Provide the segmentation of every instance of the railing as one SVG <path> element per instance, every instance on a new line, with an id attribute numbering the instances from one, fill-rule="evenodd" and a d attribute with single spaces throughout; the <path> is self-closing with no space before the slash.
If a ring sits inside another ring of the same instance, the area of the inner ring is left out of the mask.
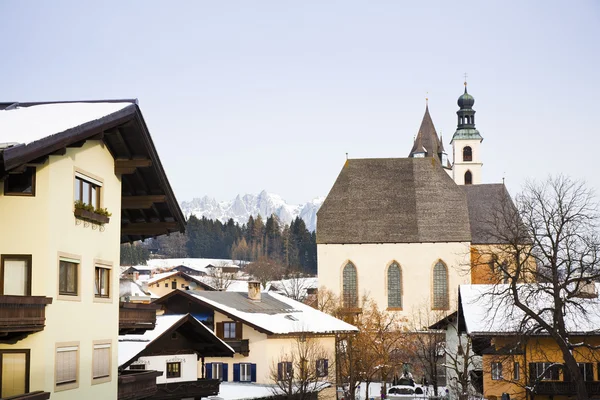
<path id="1" fill-rule="evenodd" d="M 121 302 L 119 310 L 119 334 L 142 334 L 147 330 L 153 330 L 156 323 L 156 313 L 157 305 L 151 304 Z"/>
<path id="2" fill-rule="evenodd" d="M 118 400 L 136 400 L 151 397 L 157 393 L 156 377 L 163 375 L 162 371 L 134 371 L 126 370 L 121 372 L 118 378 Z"/>
<path id="3" fill-rule="evenodd" d="M 28 296 L 4 295 L 0 297 L 0 343 L 13 343 L 25 337 L 29 334 L 43 330 L 45 325 L 45 306 L 52 303 L 52 298 L 48 298 L 43 296 Z"/>
<path id="4" fill-rule="evenodd" d="M 151 397 L 151 400 L 163 400 L 187 398 L 196 398 L 214 396 L 219 394 L 220 380 L 216 379 L 199 379 L 195 381 L 177 382 L 157 385 L 157 393 Z"/>
<path id="5" fill-rule="evenodd" d="M 574 382 L 541 381 L 536 384 L 534 388 L 534 393 L 544 395 L 575 395 L 577 391 L 576 386 Z M 600 395 L 600 382 L 584 382 L 589 395 Z"/>
<path id="6" fill-rule="evenodd" d="M 248 356 L 249 354 L 249 342 L 248 338 L 243 340 L 225 340 L 226 344 L 228 344 L 235 352 L 236 353 L 241 354 L 244 356 Z"/>
<path id="7" fill-rule="evenodd" d="M 4 400 L 46 400 L 50 398 L 50 392 L 36 391 L 24 394 L 8 397 L 1 399 Z"/>

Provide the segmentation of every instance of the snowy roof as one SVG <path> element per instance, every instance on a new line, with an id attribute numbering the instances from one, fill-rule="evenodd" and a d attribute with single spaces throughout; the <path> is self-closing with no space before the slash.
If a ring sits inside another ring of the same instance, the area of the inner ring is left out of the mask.
<path id="1" fill-rule="evenodd" d="M 155 283 L 169 278 L 175 276 L 179 276 L 189 281 L 194 282 L 202 287 L 207 290 L 215 290 L 215 288 L 211 286 L 210 282 L 205 279 L 199 279 L 199 277 L 192 276 L 180 271 L 173 271 L 164 273 L 156 274 L 150 279 L 146 283 L 150 285 Z"/>
<path id="2" fill-rule="evenodd" d="M 210 292 L 186 291 L 186 293 L 200 300 L 220 312 L 233 318 L 241 320 L 254 327 L 271 334 L 314 333 L 329 333 L 357 331 L 356 327 L 297 301 L 276 293 L 261 293 L 261 301 L 254 301 L 249 299 L 247 293 L 233 292 Z"/>
<path id="3" fill-rule="evenodd" d="M 525 313 L 515 306 L 512 296 L 508 295 L 509 285 L 460 285 L 459 290 L 462 316 L 464 320 L 467 333 L 473 335 L 513 334 L 525 331 L 531 332 L 536 330 L 537 324 L 530 320 L 526 322 L 525 329 L 521 329 L 521 325 L 524 320 Z M 572 305 L 567 305 L 565 315 L 565 322 L 568 332 L 575 334 L 596 333 L 600 332 L 600 300 L 595 297 L 577 299 L 578 303 L 582 305 L 585 312 Z M 552 314 L 553 302 L 551 294 L 547 291 L 540 290 L 540 283 L 518 284 L 519 300 L 543 317 L 546 322 L 552 325 L 553 318 Z M 600 293 L 600 284 L 596 282 L 596 293 Z"/>
<path id="4" fill-rule="evenodd" d="M 148 292 L 144 290 L 140 284 L 129 279 L 120 279 L 119 286 L 119 297 L 128 296 L 149 296 Z"/>
<path id="5" fill-rule="evenodd" d="M 148 267 L 152 269 L 163 268 L 170 268 L 178 266 L 185 266 L 200 272 L 208 273 L 209 271 L 206 270 L 209 265 L 215 266 L 219 266 L 222 264 L 229 266 L 235 266 L 232 261 L 234 260 L 226 259 L 191 258 L 173 258 L 169 259 L 156 259 L 148 260 L 147 263 Z"/>
<path id="6" fill-rule="evenodd" d="M 149 285 L 162 280 L 178 274 L 180 272 L 176 271 L 171 272 L 159 273 L 153 275 L 153 277 L 147 281 Z"/>
<path id="7" fill-rule="evenodd" d="M 25 107 L 18 107 L 8 110 L 0 110 L 0 142 L 16 142 L 20 144 L 27 144 L 101 118 L 133 105 L 131 102 L 94 102 L 92 103 L 60 103 L 44 104 Z"/>
<path id="8" fill-rule="evenodd" d="M 286 294 L 301 292 L 303 293 L 298 293 L 305 297 L 307 289 L 314 289 L 319 287 L 318 278 L 316 277 L 307 277 L 303 278 L 299 278 L 285 279 L 271 282 L 271 289 Z"/>
<path id="9" fill-rule="evenodd" d="M 118 354 L 118 365 L 121 366 L 135 358 L 148 346 L 166 332 L 183 319 L 192 315 L 187 314 L 183 315 L 162 315 L 156 317 L 156 324 L 154 329 L 145 331 L 145 333 L 140 335 L 135 334 L 119 335 Z M 233 349 L 215 335 L 212 331 L 199 321 L 194 318 L 201 330 L 202 329 L 204 334 L 209 335 L 210 339 L 225 347 L 233 353 Z"/>

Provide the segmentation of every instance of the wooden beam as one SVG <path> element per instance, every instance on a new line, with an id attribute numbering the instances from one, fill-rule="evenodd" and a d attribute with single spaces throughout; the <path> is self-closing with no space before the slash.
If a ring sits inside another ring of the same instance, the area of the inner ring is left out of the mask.
<path id="1" fill-rule="evenodd" d="M 134 174 L 137 168 L 146 168 L 152 166 L 152 161 L 148 159 L 115 159 L 115 174 Z"/>
<path id="2" fill-rule="evenodd" d="M 166 202 L 166 195 L 148 195 L 144 196 L 123 196 L 121 204 L 122 209 L 151 209 L 154 203 L 162 203 Z"/>
<path id="3" fill-rule="evenodd" d="M 121 235 L 145 235 L 150 236 L 166 234 L 170 231 L 179 230 L 179 224 L 176 222 L 156 222 L 152 223 L 130 223 L 122 226 L 121 231 Z"/>

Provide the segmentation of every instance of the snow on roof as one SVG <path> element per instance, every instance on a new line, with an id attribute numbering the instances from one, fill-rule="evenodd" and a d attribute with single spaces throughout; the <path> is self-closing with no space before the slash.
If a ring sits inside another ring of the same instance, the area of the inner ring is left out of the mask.
<path id="1" fill-rule="evenodd" d="M 271 284 L 272 288 L 271 289 L 285 294 L 296 293 L 300 291 L 302 295 L 306 295 L 306 291 L 309 289 L 313 289 L 318 288 L 318 277 L 306 277 L 304 278 L 299 278 L 285 279 L 277 281 L 272 281 Z"/>
<path id="2" fill-rule="evenodd" d="M 515 306 L 512 296 L 503 294 L 509 289 L 509 285 L 478 285 L 460 285 L 459 290 L 463 316 L 468 334 L 490 335 L 496 333 L 504 333 L 508 334 L 522 332 L 520 325 L 524 319 L 524 312 Z M 565 322 L 568 332 L 575 334 L 587 333 L 600 331 L 600 301 L 598 297 L 577 299 L 584 309 L 585 313 L 573 305 L 568 305 L 565 314 Z M 543 317 L 545 321 L 552 325 L 553 321 L 552 310 L 553 301 L 550 293 L 539 289 L 540 284 L 536 283 L 518 285 L 519 299 L 529 307 Z M 538 326 L 532 321 L 528 321 L 526 328 L 529 332 Z M 596 293 L 600 293 L 600 283 L 596 283 Z"/>
<path id="3" fill-rule="evenodd" d="M 119 297 L 128 296 L 149 296 L 143 289 L 140 284 L 134 281 L 127 279 L 120 279 L 119 286 Z"/>
<path id="4" fill-rule="evenodd" d="M 37 105 L 6 110 L 0 110 L 0 142 L 17 142 L 23 144 L 27 144 L 101 118 L 121 110 L 133 104 L 129 102 L 94 102 L 92 103 L 58 103 Z"/>
<path id="5" fill-rule="evenodd" d="M 359 331 L 356 327 L 297 301 L 276 293 L 261 293 L 262 298 L 260 302 L 254 301 L 247 298 L 247 294 L 228 292 L 209 292 L 187 291 L 185 292 L 220 310 L 231 315 L 274 334 L 309 333 L 330 333 L 354 331 Z"/>
<path id="6" fill-rule="evenodd" d="M 197 258 L 172 258 L 170 259 L 156 259 L 148 260 L 147 263 L 148 267 L 152 269 L 163 268 L 170 268 L 182 265 L 198 271 L 207 273 L 206 268 L 210 265 L 216 266 L 225 265 L 238 267 L 234 263 L 234 261 L 229 259 L 219 259 Z"/>
<path id="7" fill-rule="evenodd" d="M 184 314 L 182 315 L 162 315 L 156 317 L 156 324 L 154 330 L 148 330 L 144 333 L 140 335 L 136 334 L 119 335 L 118 354 L 118 365 L 121 366 L 136 356 L 155 340 L 167 331 L 182 319 L 188 316 L 190 314 Z M 233 349 L 215 335 L 213 331 L 208 328 L 201 322 L 196 319 L 203 328 L 225 346 L 233 352 Z"/>
<path id="8" fill-rule="evenodd" d="M 158 273 L 153 275 L 153 277 L 147 281 L 148 286 L 149 285 L 166 278 L 176 275 L 180 272 L 176 271 L 174 271 L 172 272 Z"/>

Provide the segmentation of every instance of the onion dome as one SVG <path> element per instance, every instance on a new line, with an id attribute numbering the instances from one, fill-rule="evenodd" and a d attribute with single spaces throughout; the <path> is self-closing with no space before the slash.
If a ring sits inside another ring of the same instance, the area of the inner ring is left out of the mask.
<path id="1" fill-rule="evenodd" d="M 459 97 L 457 102 L 458 106 L 462 109 L 469 109 L 473 107 L 474 103 L 474 98 L 467 91 L 466 82 L 465 84 L 465 89 L 464 94 L 463 94 Z"/>

